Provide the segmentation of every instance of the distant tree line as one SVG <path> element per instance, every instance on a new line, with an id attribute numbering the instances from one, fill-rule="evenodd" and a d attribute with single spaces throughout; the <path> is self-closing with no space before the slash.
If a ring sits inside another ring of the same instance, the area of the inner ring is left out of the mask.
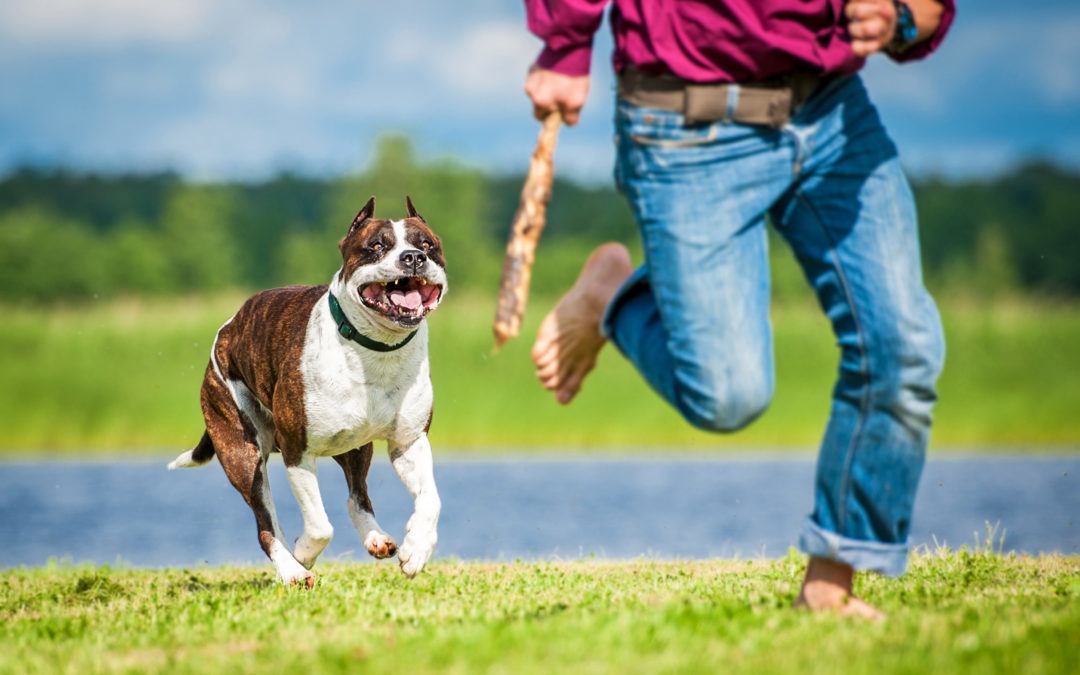
<path id="1" fill-rule="evenodd" d="M 449 161 L 419 163 L 404 137 L 384 137 L 367 169 L 358 175 L 323 180 L 287 174 L 259 183 L 196 183 L 171 173 L 112 175 L 22 169 L 0 178 L 0 300 L 36 302 L 72 301 L 121 295 L 167 295 L 327 281 L 339 263 L 336 245 L 360 205 L 372 194 L 377 195 L 379 216 L 402 217 L 404 196 L 409 193 L 445 241 L 452 286 L 492 291 L 500 273 L 501 252 L 520 189 L 521 175 L 493 176 Z M 928 283 L 939 290 L 983 296 L 1018 292 L 1069 297 L 1080 297 L 1080 173 L 1035 162 L 991 180 L 956 182 L 934 179 L 915 182 Z M 601 241 L 620 240 L 637 247 L 635 226 L 625 202 L 611 186 L 590 187 L 558 180 L 533 284 L 537 293 L 554 293 L 569 285 L 588 250 Z M 773 236 L 774 292 L 781 297 L 805 292 L 800 273 L 779 239 Z"/>

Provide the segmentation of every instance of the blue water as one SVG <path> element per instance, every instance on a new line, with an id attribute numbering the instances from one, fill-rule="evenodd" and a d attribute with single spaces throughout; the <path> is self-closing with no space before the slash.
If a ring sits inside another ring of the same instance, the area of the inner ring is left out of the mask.
<path id="1" fill-rule="evenodd" d="M 438 555 L 467 559 L 629 558 L 775 557 L 794 545 L 802 521 L 811 505 L 813 466 L 812 459 L 732 459 L 508 460 L 437 460 L 436 476 L 443 502 Z M 201 469 L 167 472 L 164 457 L 157 461 L 0 463 L 0 566 L 39 565 L 51 558 L 151 566 L 263 562 L 251 513 L 215 462 Z M 1080 553 L 1080 458 L 978 458 L 934 459 L 927 464 L 915 511 L 912 544 L 972 544 L 990 522 L 1005 530 L 1006 551 Z M 345 512 L 346 484 L 335 462 L 319 461 L 323 498 L 337 533 L 324 557 L 368 560 Z M 375 511 L 383 527 L 399 540 L 412 503 L 383 456 L 376 458 L 369 481 Z M 300 517 L 278 458 L 271 462 L 271 482 L 283 527 L 290 541 L 300 533 Z"/>

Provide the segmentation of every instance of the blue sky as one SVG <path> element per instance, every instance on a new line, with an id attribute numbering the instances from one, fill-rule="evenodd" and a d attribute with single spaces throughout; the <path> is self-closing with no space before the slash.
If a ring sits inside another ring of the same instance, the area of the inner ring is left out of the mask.
<path id="1" fill-rule="evenodd" d="M 468 164 L 496 170 L 523 170 L 537 129 L 521 89 L 525 70 L 538 51 L 540 43 L 525 30 L 523 4 L 513 0 L 294 2 L 276 0 L 2 0 L 0 16 L 0 172 L 27 163 L 116 171 L 173 168 L 200 179 L 263 177 L 285 169 L 321 175 L 361 168 L 379 134 L 395 130 L 412 136 L 423 157 L 455 156 Z M 964 176 L 995 174 L 1031 156 L 1047 156 L 1080 167 L 1080 1 L 1052 0 L 1030 3 L 985 0 L 961 2 L 959 18 L 943 48 L 926 62 L 900 67 L 883 58 L 874 58 L 863 73 L 908 166 L 916 172 Z M 564 132 L 558 154 L 559 172 L 597 182 L 609 179 L 611 162 L 611 109 L 610 40 L 604 27 L 595 47 L 593 91 L 581 126 Z"/>

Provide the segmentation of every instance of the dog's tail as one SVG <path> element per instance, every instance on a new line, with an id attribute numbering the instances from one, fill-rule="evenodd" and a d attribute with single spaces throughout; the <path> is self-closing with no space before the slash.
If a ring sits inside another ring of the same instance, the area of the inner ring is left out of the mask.
<path id="1" fill-rule="evenodd" d="M 201 466 L 210 461 L 213 457 L 215 453 L 215 448 L 208 433 L 205 430 L 200 440 L 194 448 L 181 454 L 168 465 L 168 470 L 174 470 L 180 468 L 191 468 Z"/>

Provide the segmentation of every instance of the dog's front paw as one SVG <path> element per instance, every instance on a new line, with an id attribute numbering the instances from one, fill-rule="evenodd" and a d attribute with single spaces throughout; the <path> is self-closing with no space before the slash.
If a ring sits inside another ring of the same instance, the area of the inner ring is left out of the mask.
<path id="1" fill-rule="evenodd" d="M 298 585 L 309 590 L 315 586 L 315 574 L 301 564 L 277 539 L 272 539 L 270 546 L 270 557 L 275 567 L 278 579 L 286 586 Z"/>
<path id="2" fill-rule="evenodd" d="M 316 580 L 316 574 L 308 570 L 302 568 L 298 570 L 280 573 L 279 578 L 282 583 L 287 586 L 297 586 L 309 590 L 314 588 Z"/>
<path id="3" fill-rule="evenodd" d="M 399 564 L 402 571 L 409 578 L 415 577 L 424 567 L 430 559 L 434 551 L 435 545 L 435 536 L 423 539 L 407 535 L 405 540 L 398 551 Z"/>
<path id="4" fill-rule="evenodd" d="M 331 540 L 330 536 L 311 537 L 304 533 L 295 541 L 293 555 L 296 560 L 304 567 L 308 569 L 313 567 L 318 557 L 326 547 Z"/>
<path id="5" fill-rule="evenodd" d="M 397 551 L 397 546 L 393 539 L 384 532 L 373 530 L 365 537 L 364 544 L 369 554 L 378 559 L 384 559 L 393 556 Z"/>

